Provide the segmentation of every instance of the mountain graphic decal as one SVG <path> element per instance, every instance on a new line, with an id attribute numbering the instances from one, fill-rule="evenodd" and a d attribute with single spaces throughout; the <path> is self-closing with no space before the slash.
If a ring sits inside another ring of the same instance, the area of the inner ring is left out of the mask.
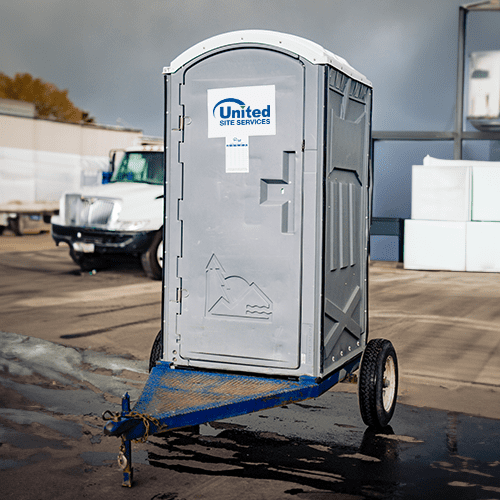
<path id="1" fill-rule="evenodd" d="M 254 282 L 250 283 L 240 276 L 228 276 L 214 253 L 210 259 L 206 269 L 206 315 L 218 317 L 222 316 L 267 321 L 272 321 L 272 309 L 273 303 Z"/>

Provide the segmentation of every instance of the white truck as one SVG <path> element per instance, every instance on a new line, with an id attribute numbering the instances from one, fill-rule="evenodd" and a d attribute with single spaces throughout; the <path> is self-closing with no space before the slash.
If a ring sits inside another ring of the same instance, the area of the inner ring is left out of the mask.
<path id="1" fill-rule="evenodd" d="M 51 234 L 57 245 L 62 242 L 69 244 L 71 258 L 84 271 L 102 269 L 122 254 L 132 254 L 140 257 L 142 266 L 147 276 L 153 279 L 161 279 L 162 272 L 164 195 L 164 166 L 163 141 L 143 140 L 138 145 L 122 150 L 114 150 L 110 151 L 111 178 L 104 184 L 64 193 L 60 200 L 59 214 L 51 218 Z M 115 164 L 120 156 L 120 161 Z"/>

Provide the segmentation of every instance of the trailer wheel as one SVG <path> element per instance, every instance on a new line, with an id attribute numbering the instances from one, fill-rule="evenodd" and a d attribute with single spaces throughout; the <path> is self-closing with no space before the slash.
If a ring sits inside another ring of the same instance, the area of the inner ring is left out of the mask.
<path id="1" fill-rule="evenodd" d="M 76 252 L 71 246 L 70 248 L 70 255 L 72 259 L 80 268 L 84 272 L 89 272 L 93 270 L 100 270 L 104 269 L 109 266 L 109 261 L 104 257 L 98 255 L 92 254 L 88 254 L 80 252 Z"/>
<path id="2" fill-rule="evenodd" d="M 156 233 L 148 250 L 141 255 L 141 263 L 144 271 L 148 277 L 155 280 L 159 280 L 162 278 L 163 250 L 163 243 L 162 230 L 156 231 Z"/>
<path id="3" fill-rule="evenodd" d="M 157 335 L 153 344 L 151 351 L 149 363 L 149 372 L 151 372 L 161 358 L 163 354 L 163 333 L 161 329 Z"/>
<path id="4" fill-rule="evenodd" d="M 358 387 L 359 405 L 363 421 L 368 426 L 379 428 L 387 426 L 394 413 L 396 404 L 398 385 L 398 366 L 396 352 L 391 342 L 384 339 L 373 339 L 366 346 L 361 363 Z"/>

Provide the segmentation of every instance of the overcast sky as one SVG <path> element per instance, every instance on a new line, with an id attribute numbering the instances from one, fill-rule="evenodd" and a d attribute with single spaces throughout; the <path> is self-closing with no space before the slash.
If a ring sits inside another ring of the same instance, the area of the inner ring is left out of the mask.
<path id="1" fill-rule="evenodd" d="M 453 127 L 458 29 L 458 7 L 467 2 L 456 0 L 177 0 L 36 0 L 0 0 L 0 71 L 10 76 L 18 72 L 28 72 L 69 91 L 69 97 L 77 106 L 87 111 L 101 123 L 115 125 L 119 119 L 122 124 L 142 129 L 146 135 L 162 136 L 163 70 L 176 56 L 199 41 L 224 32 L 243 29 L 264 29 L 291 33 L 314 41 L 344 58 L 374 83 L 374 130 L 449 130 Z M 467 51 L 500 49 L 498 37 L 499 13 L 471 13 L 469 17 Z"/>

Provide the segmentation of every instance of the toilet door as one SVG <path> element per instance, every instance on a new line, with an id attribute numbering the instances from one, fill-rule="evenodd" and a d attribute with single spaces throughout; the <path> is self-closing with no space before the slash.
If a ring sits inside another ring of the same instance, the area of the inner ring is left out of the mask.
<path id="1" fill-rule="evenodd" d="M 181 362 L 196 366 L 199 362 L 292 369 L 299 367 L 302 201 L 302 169 L 304 68 L 298 59 L 277 51 L 242 47 L 222 52 L 202 60 L 185 71 L 184 82 L 179 89 L 179 101 L 183 107 L 183 141 L 179 143 L 179 166 L 182 170 L 182 196 L 178 201 L 177 217 L 182 226 L 182 242 L 177 261 L 177 275 L 181 282 L 182 296 L 176 327 L 177 344 Z"/>

